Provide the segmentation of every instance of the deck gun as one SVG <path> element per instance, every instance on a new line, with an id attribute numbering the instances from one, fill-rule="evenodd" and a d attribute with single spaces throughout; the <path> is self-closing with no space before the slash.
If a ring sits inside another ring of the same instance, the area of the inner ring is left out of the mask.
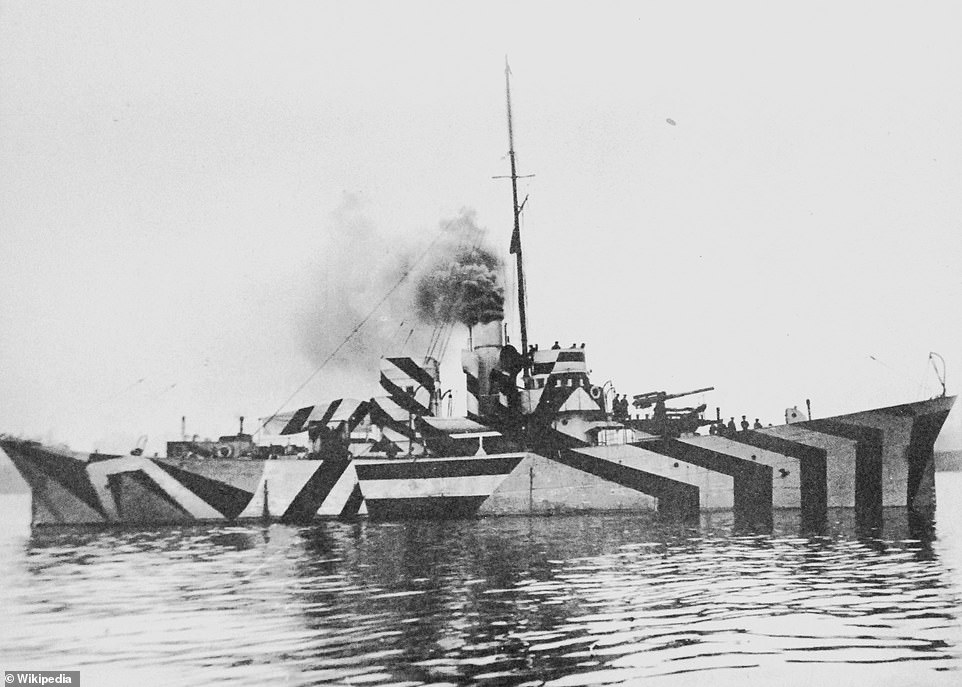
<path id="1" fill-rule="evenodd" d="M 690 391 L 672 394 L 662 391 L 649 392 L 633 396 L 633 405 L 639 409 L 645 409 L 650 407 L 659 403 L 663 405 L 665 401 L 677 398 L 683 397 L 714 390 L 714 387 L 707 387 Z M 676 409 L 668 409 L 673 411 Z"/>
<path id="2" fill-rule="evenodd" d="M 714 390 L 714 386 L 678 393 L 668 393 L 664 391 L 649 392 L 632 396 L 634 408 L 645 409 L 654 406 L 651 418 L 629 420 L 629 425 L 649 433 L 665 436 L 679 436 L 684 433 L 691 433 L 697 430 L 700 426 L 712 424 L 711 420 L 704 420 L 700 417 L 707 407 L 705 403 L 695 407 L 675 408 L 666 408 L 665 401 Z"/>

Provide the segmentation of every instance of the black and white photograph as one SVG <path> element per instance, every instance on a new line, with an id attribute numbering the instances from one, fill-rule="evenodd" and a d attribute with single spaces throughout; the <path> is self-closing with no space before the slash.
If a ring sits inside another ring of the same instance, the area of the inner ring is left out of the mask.
<path id="1" fill-rule="evenodd" d="M 942 687 L 962 682 L 962 279 L 962 4 L 811 0 L 442 2 L 425 0 L 0 0 L 0 667 L 5 685 L 458 687 L 729 686 Z"/>

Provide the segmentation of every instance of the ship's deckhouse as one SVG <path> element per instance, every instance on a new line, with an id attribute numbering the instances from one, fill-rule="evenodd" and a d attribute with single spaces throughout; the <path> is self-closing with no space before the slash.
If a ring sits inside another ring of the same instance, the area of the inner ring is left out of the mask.
<path id="1" fill-rule="evenodd" d="M 545 350 L 536 349 L 532 353 L 532 378 L 537 382 L 543 382 L 535 385 L 543 389 L 544 382 L 550 375 L 571 374 L 581 374 L 587 377 L 587 370 L 584 345 L 579 347 L 563 348 L 556 348 Z"/>
<path id="2" fill-rule="evenodd" d="M 584 345 L 578 347 L 546 349 L 532 351 L 531 376 L 522 395 L 522 412 L 529 415 L 538 412 L 543 400 L 550 404 L 553 413 L 584 412 L 596 412 L 602 410 L 602 389 L 591 385 L 588 375 Z"/>

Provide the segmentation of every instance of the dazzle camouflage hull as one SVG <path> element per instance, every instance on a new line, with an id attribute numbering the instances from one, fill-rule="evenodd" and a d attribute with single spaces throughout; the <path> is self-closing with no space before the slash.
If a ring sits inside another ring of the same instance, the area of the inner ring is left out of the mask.
<path id="1" fill-rule="evenodd" d="M 691 518 L 704 511 L 730 510 L 738 522 L 771 524 L 774 509 L 797 509 L 814 525 L 826 519 L 829 508 L 853 508 L 859 521 L 878 525 L 885 507 L 895 506 L 923 512 L 935 505 L 933 446 L 955 399 L 946 395 L 942 368 L 943 397 L 816 420 L 796 407 L 786 410 L 784 426 L 728 422 L 705 418 L 706 405 L 668 409 L 666 402 L 712 391 L 712 386 L 678 393 L 653 391 L 616 395 L 612 380 L 600 386 L 591 383 L 585 344 L 542 348 L 528 343 L 518 180 L 511 121 L 510 83 L 506 82 L 514 224 L 508 251 L 516 260 L 519 349 L 510 343 L 505 324 L 501 258 L 484 245 L 474 227 L 458 240 L 436 241 L 438 253 L 418 278 L 412 313 L 421 325 L 433 324 L 432 343 L 422 357 L 384 357 L 379 364 L 381 395 L 370 399 L 335 399 L 262 419 L 263 436 L 283 436 L 288 443 L 259 445 L 244 431 L 209 442 L 187 438 L 168 443 L 166 456 L 80 454 L 0 436 L 0 444 L 33 490 L 33 524 L 143 524 L 260 519 L 307 522 L 319 517 L 434 518 L 627 510 Z M 447 417 L 441 411 L 449 392 L 442 389 L 435 352 L 441 340 L 440 358 L 456 323 L 468 327 L 468 348 L 461 352 L 466 417 Z M 409 264 L 402 279 L 412 276 L 426 253 Z M 374 310 L 351 331 L 357 334 Z"/>
<path id="2" fill-rule="evenodd" d="M 943 398 L 720 436 L 645 437 L 624 444 L 568 446 L 491 455 L 393 458 L 346 457 L 317 460 L 222 460 L 77 454 L 7 438 L 0 444 L 31 487 L 34 525 L 131 523 L 148 524 L 262 519 L 304 523 L 318 517 L 431 518 L 626 510 L 647 511 L 693 516 L 702 511 L 731 510 L 738 517 L 764 523 L 774 509 L 798 509 L 811 519 L 824 518 L 828 508 L 854 508 L 858 517 L 871 521 L 881 517 L 882 507 L 899 506 L 922 511 L 935 506 L 933 445 L 955 399 Z"/>

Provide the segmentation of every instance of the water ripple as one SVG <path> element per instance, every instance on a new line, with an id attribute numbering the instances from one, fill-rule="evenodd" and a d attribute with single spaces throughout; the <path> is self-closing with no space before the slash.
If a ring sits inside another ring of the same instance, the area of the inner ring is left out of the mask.
<path id="1" fill-rule="evenodd" d="M 483 684 L 572 686 L 653 680 L 670 685 L 709 675 L 714 684 L 790 684 L 803 665 L 806 684 L 819 681 L 889 684 L 951 684 L 962 680 L 962 643 L 958 538 L 918 535 L 902 512 L 886 513 L 886 531 L 862 537 L 845 512 L 834 514 L 829 532 L 805 537 L 794 514 L 780 515 L 772 534 L 739 533 L 723 515 L 714 514 L 695 527 L 668 524 L 637 516 L 607 515 L 531 519 L 511 518 L 441 523 L 321 523 L 311 527 L 215 525 L 153 529 L 42 530 L 29 537 L 0 538 L 0 663 L 41 669 L 79 669 L 91 684 L 170 683 L 180 684 L 403 685 Z M 951 523 L 939 522 L 940 530 L 953 532 Z"/>

